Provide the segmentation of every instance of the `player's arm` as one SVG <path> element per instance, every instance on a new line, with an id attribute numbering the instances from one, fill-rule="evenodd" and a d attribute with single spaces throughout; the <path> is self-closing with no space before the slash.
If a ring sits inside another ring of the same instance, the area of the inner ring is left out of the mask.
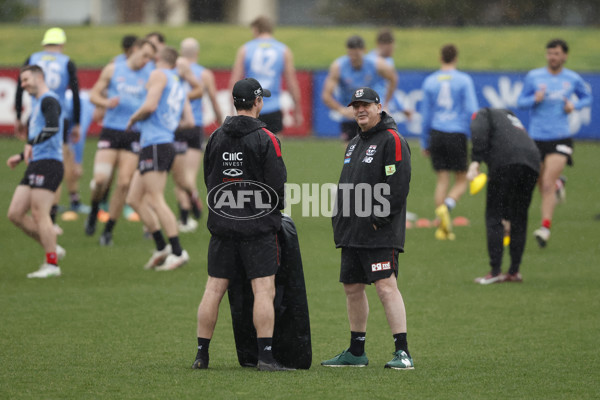
<path id="1" fill-rule="evenodd" d="M 294 103 L 294 108 L 295 124 L 298 126 L 302 125 L 303 121 L 303 117 L 301 101 L 301 94 L 299 85 L 294 64 L 293 55 L 290 49 L 286 48 L 284 55 L 284 76 L 287 86 L 287 88 L 291 95 L 293 99 Z"/>
<path id="2" fill-rule="evenodd" d="M 573 105 L 573 109 L 580 110 L 585 107 L 590 107 L 592 104 L 592 96 L 591 91 L 589 87 L 581 77 L 578 77 L 575 83 L 574 93 L 577 95 L 578 99 Z"/>
<path id="3" fill-rule="evenodd" d="M 486 155 L 489 151 L 489 132 L 491 128 L 489 110 L 484 108 L 478 111 L 474 116 L 470 124 L 472 145 L 471 159 L 474 163 L 478 163 L 476 167 L 470 167 L 469 170 L 472 168 L 478 172 L 479 164 L 484 161 Z"/>
<path id="4" fill-rule="evenodd" d="M 43 99 L 41 103 L 41 109 L 45 122 L 44 128 L 33 138 L 28 141 L 29 144 L 34 145 L 44 142 L 48 140 L 58 133 L 60 122 L 61 108 L 57 99 L 48 96 Z"/>
<path id="5" fill-rule="evenodd" d="M 108 88 L 115 69 L 115 64 L 111 63 L 104 67 L 98 79 L 92 88 L 90 92 L 90 100 L 95 106 L 107 109 L 116 107 L 119 102 L 119 97 L 108 98 L 105 94 Z"/>
<path id="6" fill-rule="evenodd" d="M 338 86 L 340 77 L 340 68 L 338 62 L 334 62 L 330 67 L 329 72 L 325 80 L 323 89 L 321 97 L 326 106 L 333 110 L 338 112 L 347 118 L 352 119 L 354 118 L 352 109 L 341 104 L 335 99 L 334 94 L 334 89 Z"/>
<path id="7" fill-rule="evenodd" d="M 395 91 L 397 87 L 398 81 L 398 76 L 396 70 L 381 57 L 377 57 L 376 65 L 377 71 L 382 77 L 388 81 L 387 88 L 385 95 L 385 99 L 382 105 L 385 109 L 393 97 Z"/>
<path id="8" fill-rule="evenodd" d="M 201 78 L 211 103 L 216 116 L 217 122 L 220 125 L 224 119 L 224 116 L 222 112 L 218 103 L 217 95 L 217 91 L 215 78 L 213 72 L 205 68 L 202 73 Z M 196 121 L 196 125 L 203 125 L 202 121 Z"/>
<path id="9" fill-rule="evenodd" d="M 21 121 L 22 113 L 22 106 L 23 89 L 21 85 L 20 73 L 17 80 L 17 86 L 15 94 L 15 110 L 16 114 L 15 129 L 15 136 L 21 139 L 25 139 L 27 135 L 26 134 L 25 124 Z M 23 65 L 29 65 L 30 60 L 29 56 Z"/>
<path id="10" fill-rule="evenodd" d="M 147 89 L 147 94 L 144 102 L 130 118 L 127 128 L 128 130 L 136 122 L 147 119 L 157 108 L 163 91 L 167 84 L 167 77 L 161 70 L 154 70 L 150 76 L 146 87 Z"/>
<path id="11" fill-rule="evenodd" d="M 24 152 L 20 152 L 22 153 L 12 155 L 8 158 L 6 163 L 7 165 L 10 169 L 14 169 L 20 162 L 24 160 Z"/>
<path id="12" fill-rule="evenodd" d="M 528 73 L 524 80 L 523 88 L 517 100 L 517 106 L 520 108 L 531 108 L 542 100 L 539 99 L 539 93 L 536 97 L 536 89 L 534 85 L 533 80 L 530 73 Z"/>
<path id="13" fill-rule="evenodd" d="M 230 92 L 233 88 L 234 84 L 238 81 L 244 78 L 244 61 L 246 50 L 245 46 L 243 46 L 238 49 L 231 73 L 228 88 Z"/>
<path id="14" fill-rule="evenodd" d="M 73 122 L 74 126 L 71 128 L 70 137 L 70 141 L 73 143 L 77 143 L 80 138 L 80 130 L 81 108 L 81 104 L 79 92 L 79 84 L 77 74 L 77 69 L 73 61 L 69 60 L 67 64 L 67 69 L 69 76 L 69 85 L 71 89 L 72 93 L 73 109 Z"/>
<path id="15" fill-rule="evenodd" d="M 195 126 L 195 121 L 191 105 L 189 99 L 186 98 L 184 102 L 182 113 L 182 116 L 180 121 L 179 128 L 185 129 L 192 128 Z"/>
<path id="16" fill-rule="evenodd" d="M 178 74 L 181 78 L 188 82 L 191 88 L 186 97 L 190 100 L 201 98 L 203 94 L 203 88 L 202 84 L 195 76 L 190 66 L 188 61 L 182 57 L 179 57 L 176 62 L 176 66 Z"/>

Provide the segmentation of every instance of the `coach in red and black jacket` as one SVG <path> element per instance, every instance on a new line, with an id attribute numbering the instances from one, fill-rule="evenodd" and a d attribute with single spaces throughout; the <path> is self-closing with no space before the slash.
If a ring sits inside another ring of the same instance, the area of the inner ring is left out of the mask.
<path id="1" fill-rule="evenodd" d="M 378 248 L 393 248 L 402 252 L 404 247 L 406 218 L 406 203 L 411 175 L 411 156 L 410 149 L 405 139 L 398 133 L 396 124 L 392 117 L 383 110 L 374 117 L 374 126 L 360 131 L 349 144 L 346 150 L 343 167 L 339 181 L 337 201 L 337 213 L 333 217 L 334 238 L 337 247 Z M 364 194 L 370 190 L 370 198 L 365 204 L 372 202 L 368 213 L 356 204 L 355 191 L 358 184 L 366 189 L 358 189 Z M 389 184 L 389 191 L 381 196 L 378 190 L 377 184 Z M 377 94 L 369 88 L 363 90 L 363 97 L 359 101 L 366 102 L 369 91 Z M 389 206 L 382 205 L 379 196 L 388 201 Z M 375 208 L 381 206 L 384 213 L 374 213 Z M 343 184 L 352 185 L 350 189 L 344 189 Z M 344 194 L 348 202 L 344 204 Z"/>
<path id="2" fill-rule="evenodd" d="M 356 90 L 348 106 L 352 107 L 355 119 L 360 129 L 357 136 L 352 139 L 347 148 L 338 187 L 336 206 L 332 220 L 336 247 L 341 248 L 341 261 L 340 280 L 343 284 L 346 296 L 351 333 L 350 347 L 331 359 L 321 362 L 323 366 L 337 367 L 342 366 L 364 366 L 368 364 L 365 348 L 366 329 L 369 307 L 365 289 L 366 285 L 373 283 L 383 306 L 395 344 L 394 358 L 385 364 L 385 368 L 402 369 L 414 369 L 413 361 L 408 350 L 407 339 L 406 314 L 403 300 L 397 285 L 399 253 L 404 251 L 406 212 L 406 204 L 411 174 L 411 155 L 407 142 L 398 132 L 394 120 L 382 110 L 379 95 L 372 89 L 365 87 Z"/>

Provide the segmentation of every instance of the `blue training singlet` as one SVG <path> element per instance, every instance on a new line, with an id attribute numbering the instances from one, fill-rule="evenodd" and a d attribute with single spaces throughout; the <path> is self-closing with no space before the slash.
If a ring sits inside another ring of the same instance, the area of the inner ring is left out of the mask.
<path id="1" fill-rule="evenodd" d="M 31 161 L 36 161 L 44 159 L 53 159 L 63 162 L 63 156 L 62 146 L 63 142 L 63 118 L 59 118 L 58 132 L 49 139 L 43 142 L 33 145 L 32 153 L 33 153 Z M 28 134 L 28 140 L 33 140 L 40 134 L 46 125 L 46 119 L 41 110 L 42 100 L 47 97 L 54 97 L 60 104 L 59 96 L 50 90 L 42 95 L 39 99 L 36 99 L 35 106 L 33 106 L 29 121 Z M 61 110 L 61 115 L 65 114 Z"/>
<path id="2" fill-rule="evenodd" d="M 272 96 L 263 98 L 264 104 L 261 114 L 265 114 L 280 111 L 281 81 L 285 65 L 284 60 L 284 55 L 287 48 L 284 44 L 272 38 L 267 39 L 255 39 L 245 44 L 245 51 L 244 68 L 246 76 L 256 79 L 260 83 L 263 88 L 270 90 Z"/>

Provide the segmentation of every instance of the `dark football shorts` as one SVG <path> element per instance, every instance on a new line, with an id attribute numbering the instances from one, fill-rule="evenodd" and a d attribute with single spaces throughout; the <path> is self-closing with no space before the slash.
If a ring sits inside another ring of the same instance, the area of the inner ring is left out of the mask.
<path id="1" fill-rule="evenodd" d="M 103 128 L 101 132 L 97 147 L 99 149 L 103 149 L 126 150 L 139 155 L 140 149 L 140 133 L 132 131 L 124 131 L 107 128 Z"/>
<path id="2" fill-rule="evenodd" d="M 373 248 L 375 249 L 364 248 L 342 247 L 341 258 L 340 282 L 348 284 L 361 283 L 366 284 L 370 284 L 378 280 L 389 278 L 393 273 L 397 278 L 398 272 L 398 250 L 390 248 Z"/>
<path id="3" fill-rule="evenodd" d="M 572 167 L 573 163 L 572 155 L 574 146 L 573 145 L 573 141 L 570 137 L 566 139 L 564 139 L 549 141 L 535 141 L 541 156 L 543 162 L 547 155 L 555 153 L 563 155 L 567 157 L 567 164 Z"/>
<path id="4" fill-rule="evenodd" d="M 187 150 L 189 148 L 200 150 L 202 149 L 204 134 L 203 128 L 200 126 L 196 126 L 192 128 L 182 129 L 177 129 L 175 132 L 175 142 L 174 142 L 176 153 L 177 155 L 184 154 Z"/>
<path id="5" fill-rule="evenodd" d="M 62 181 L 64 173 L 63 163 L 57 160 L 49 159 L 37 160 L 39 161 L 30 162 L 20 183 L 20 185 L 25 185 L 30 187 L 33 189 L 45 189 L 54 192 L 56 191 Z"/>
<path id="6" fill-rule="evenodd" d="M 358 133 L 359 127 L 356 121 L 345 121 L 340 124 L 340 126 L 342 134 L 342 138 L 346 141 L 349 141 L 353 139 Z"/>
<path id="7" fill-rule="evenodd" d="M 233 279 L 239 276 L 240 268 L 243 268 L 248 279 L 252 279 L 274 275 L 276 273 L 280 263 L 280 248 L 276 234 L 273 233 L 250 238 L 230 238 L 213 235 L 210 240 L 208 250 L 208 275 L 216 278 Z"/>
<path id="8" fill-rule="evenodd" d="M 266 128 L 271 132 L 275 134 L 280 133 L 283 129 L 283 116 L 281 111 L 278 111 L 270 113 L 264 114 L 260 114 L 258 119 L 266 124 Z"/>
<path id="9" fill-rule="evenodd" d="M 459 133 L 448 133 L 435 130 L 431 130 L 430 139 L 429 151 L 434 171 L 444 170 L 462 172 L 467 171 L 467 139 L 466 135 Z"/>
<path id="10" fill-rule="evenodd" d="M 175 150 L 172 143 L 165 143 L 161 144 L 150 145 L 142 148 L 139 154 L 139 161 L 138 168 L 141 174 L 152 171 L 170 171 L 175 155 Z"/>

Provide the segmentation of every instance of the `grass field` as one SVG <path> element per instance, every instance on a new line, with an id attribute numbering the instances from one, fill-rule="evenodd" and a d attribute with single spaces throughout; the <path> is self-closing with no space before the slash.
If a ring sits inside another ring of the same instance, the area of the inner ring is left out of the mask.
<path id="1" fill-rule="evenodd" d="M 464 196 L 455 213 L 470 218 L 471 227 L 456 228 L 456 242 L 435 242 L 432 229 L 412 229 L 407 232 L 406 253 L 400 257 L 399 285 L 406 302 L 409 327 L 409 344 L 417 368 L 410 372 L 383 370 L 393 351 L 392 337 L 373 288 L 367 291 L 372 304 L 366 344 L 371 365 L 363 369 L 325 369 L 318 364 L 348 346 L 349 336 L 342 285 L 338 283 L 339 253 L 334 248 L 330 222 L 327 218 L 302 217 L 299 208 L 292 209 L 301 243 L 311 318 L 314 366 L 308 371 L 268 374 L 242 368 L 237 364 L 227 300 L 222 303 L 220 319 L 211 346 L 211 369 L 197 372 L 190 369 L 196 350 L 195 315 L 206 278 L 206 254 L 208 239 L 204 217 L 196 234 L 182 234 L 182 243 L 192 256 L 189 265 L 170 273 L 147 272 L 141 269 L 152 251 L 152 241 L 143 239 L 141 224 L 122 221 L 116 226 L 114 247 L 100 249 L 95 238 L 83 236 L 83 220 L 60 223 L 66 232 L 59 240 L 69 253 L 62 263 L 63 278 L 31 281 L 25 277 L 42 262 L 43 251 L 2 216 L 0 223 L 2 266 L 0 270 L 0 399 L 52 398 L 77 399 L 88 398 L 325 399 L 396 398 L 419 399 L 588 399 L 600 397 L 598 336 L 600 332 L 599 222 L 592 217 L 600 212 L 598 178 L 600 145 L 580 142 L 576 144 L 575 167 L 568 171 L 568 202 L 557 209 L 551 242 L 546 250 L 539 250 L 533 239 L 528 242 L 522 268 L 525 283 L 484 286 L 472 284 L 472 279 L 488 271 L 483 220 L 484 195 Z M 289 139 L 282 144 L 291 183 L 335 183 L 342 165 L 342 145 L 338 141 Z M 413 141 L 413 176 L 408 208 L 422 217 L 432 218 L 433 172 Z M 0 167 L 0 209 L 6 211 L 14 188 L 23 175 L 23 165 L 15 171 Z M 87 199 L 95 141 L 87 145 L 85 177 L 82 181 L 82 196 Z M 22 148 L 18 141 L 2 139 L 0 155 L 2 161 Z M 539 197 L 536 192 L 530 212 L 529 239 L 539 220 Z"/>
<path id="2" fill-rule="evenodd" d="M 600 63 L 600 28 L 534 27 L 511 28 L 410 28 L 394 29 L 397 41 L 395 61 L 397 69 L 438 69 L 439 49 L 445 43 L 454 42 L 460 49 L 459 67 L 468 70 L 491 70 L 524 71 L 544 65 L 545 45 L 550 38 L 563 37 L 571 46 L 568 67 L 580 72 L 596 72 Z M 141 25 L 98 26 L 91 27 L 77 26 L 65 27 L 68 39 L 65 50 L 80 67 L 98 67 L 104 65 L 120 52 L 120 41 L 123 35 L 132 33 L 142 36 L 151 31 L 159 30 L 165 33 L 169 45 L 177 47 L 182 39 L 189 36 L 197 38 L 201 45 L 200 63 L 211 68 L 231 68 L 237 48 L 251 38 L 249 27 L 220 24 L 197 24 L 182 27 L 151 26 Z M 345 52 L 345 40 L 351 35 L 361 33 L 370 49 L 374 46 L 377 27 L 278 27 L 275 32 L 276 37 L 286 43 L 294 53 L 297 68 L 308 69 L 326 69 L 334 59 Z M 40 42 L 46 27 L 9 24 L 0 25 L 0 65 L 21 65 L 30 54 L 40 49 Z"/>

